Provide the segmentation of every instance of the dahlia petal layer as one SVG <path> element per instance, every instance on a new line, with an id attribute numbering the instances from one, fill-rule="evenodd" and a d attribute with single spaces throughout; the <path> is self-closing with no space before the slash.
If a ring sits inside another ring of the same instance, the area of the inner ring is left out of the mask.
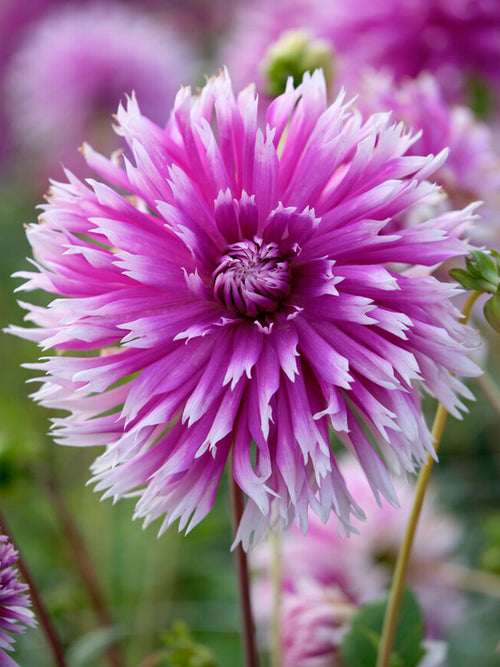
<path id="1" fill-rule="evenodd" d="M 34 328 L 10 330 L 58 352 L 31 366 L 46 374 L 34 398 L 44 405 L 70 412 L 53 420 L 54 439 L 66 445 L 105 447 L 93 466 L 95 489 L 115 498 L 131 494 L 138 496 L 135 515 L 148 523 L 163 516 L 162 531 L 174 521 L 190 529 L 209 512 L 229 456 L 233 459 L 233 477 L 249 499 L 236 538 L 247 548 L 264 536 L 270 524 L 285 528 L 295 519 L 306 529 L 309 507 L 325 521 L 333 510 L 349 533 L 352 518 L 364 515 L 340 474 L 330 442 L 336 436 L 359 459 L 373 491 L 398 504 L 387 467 L 412 471 L 433 451 L 419 402 L 422 390 L 434 395 L 456 416 L 465 408 L 459 396 L 472 397 L 457 376 L 475 376 L 479 370 L 466 356 L 476 345 L 474 333 L 461 323 L 450 300 L 457 289 L 411 267 L 430 267 L 469 250 L 456 234 L 474 218 L 472 207 L 391 233 L 391 219 L 431 198 L 436 189 L 426 179 L 444 158 L 406 156 L 414 139 L 382 113 L 364 120 L 340 97 L 328 108 L 322 73 L 305 76 L 302 85 L 288 88 L 268 109 L 266 127 L 258 128 L 256 95 L 251 87 L 234 96 L 227 71 L 207 83 L 197 98 L 186 87 L 179 92 L 169 123 L 162 129 L 142 116 L 135 97 L 118 111 L 118 130 L 130 147 L 121 169 L 86 146 L 84 153 L 91 167 L 108 183 L 83 182 L 68 173 L 68 183 L 54 183 L 38 224 L 27 230 L 35 260 L 33 270 L 20 272 L 25 290 L 42 289 L 57 297 L 45 308 L 22 303 Z"/>

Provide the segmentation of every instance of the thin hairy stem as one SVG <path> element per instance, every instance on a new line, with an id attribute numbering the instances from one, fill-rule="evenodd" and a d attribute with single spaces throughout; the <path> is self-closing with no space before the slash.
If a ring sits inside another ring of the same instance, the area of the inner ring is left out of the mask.
<path id="1" fill-rule="evenodd" d="M 256 643 L 255 627 L 253 619 L 250 595 L 250 582 L 247 555 L 240 543 L 235 549 L 236 564 L 243 635 L 243 646 L 245 657 L 245 663 L 246 667 L 259 667 L 259 661 Z M 231 469 L 229 479 L 231 506 L 233 529 L 233 536 L 236 536 L 237 531 L 244 509 L 244 502 L 243 493 L 237 484 Z"/>
<path id="2" fill-rule="evenodd" d="M 428 454 L 427 464 L 422 466 L 416 483 L 414 501 L 407 525 L 405 535 L 398 554 L 383 624 L 376 667 L 390 667 L 391 656 L 397 624 L 403 590 L 412 546 L 425 494 L 432 469 L 434 459 Z M 438 405 L 431 433 L 431 438 L 435 451 L 437 451 L 442 437 L 446 421 L 447 412 L 442 403 Z M 481 293 L 475 291 L 470 294 L 462 310 L 461 320 L 464 324 L 468 321 L 473 305 Z"/>
<path id="3" fill-rule="evenodd" d="M 18 557 L 17 566 L 26 584 L 28 585 L 31 598 L 36 614 L 51 650 L 55 667 L 68 667 L 61 642 L 40 595 L 36 584 L 28 568 L 20 551 L 12 537 L 5 520 L 0 511 L 0 533 L 6 535 L 18 552 Z"/>

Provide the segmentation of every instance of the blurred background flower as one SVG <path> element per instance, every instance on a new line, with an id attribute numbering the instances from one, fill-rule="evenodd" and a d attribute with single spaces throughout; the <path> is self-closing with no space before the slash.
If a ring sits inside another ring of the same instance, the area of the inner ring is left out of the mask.
<path id="1" fill-rule="evenodd" d="M 23 163 L 31 165 L 36 173 L 41 171 L 44 180 L 60 170 L 59 163 L 76 170 L 83 164 L 77 150 L 84 140 L 95 142 L 107 151 L 116 145 L 110 122 L 120 102 L 134 91 L 140 98 L 144 110 L 156 123 L 165 124 L 179 84 L 190 82 L 196 77 L 196 66 L 192 50 L 185 37 L 177 33 L 174 25 L 158 25 L 155 18 L 138 9 L 113 3 L 91 4 L 72 4 L 54 9 L 25 31 L 21 45 L 10 61 L 5 76 L 5 89 L 7 113 L 13 146 L 20 152 Z"/>
<path id="2" fill-rule="evenodd" d="M 18 664 L 4 651 L 10 652 L 14 650 L 14 635 L 24 633 L 27 627 L 33 627 L 35 623 L 34 616 L 30 608 L 30 601 L 28 593 L 28 586 L 20 581 L 16 566 L 18 559 L 18 553 L 5 535 L 0 535 L 0 663 L 6 667 L 13 667 Z"/>
<path id="3" fill-rule="evenodd" d="M 353 614 L 359 606 L 382 597 L 388 591 L 399 546 L 403 538 L 413 499 L 413 486 L 401 478 L 395 485 L 401 507 L 394 507 L 384 502 L 377 504 L 360 466 L 352 459 L 341 461 L 341 470 L 354 495 L 366 509 L 366 522 L 354 521 L 359 533 L 346 538 L 339 533 L 336 521 L 331 520 L 324 524 L 310 513 L 307 535 L 295 526 L 281 536 L 283 605 L 281 618 L 284 665 L 319 666 L 331 667 L 339 663 L 338 648 Z M 464 532 L 458 521 L 439 508 L 432 493 L 426 497 L 417 532 L 408 571 L 408 586 L 415 592 L 424 612 L 427 638 L 439 638 L 465 618 L 466 608 L 464 593 L 460 590 L 461 580 L 452 564 Z M 255 607 L 264 642 L 269 643 L 273 546 L 268 543 L 259 548 L 253 556 L 256 578 L 254 592 Z"/>
<path id="4" fill-rule="evenodd" d="M 500 242 L 498 215 L 500 208 L 500 154 L 495 151 L 493 132 L 487 124 L 477 118 L 469 107 L 456 104 L 448 104 L 444 99 L 437 79 L 430 73 L 421 74 L 415 79 L 407 78 L 397 85 L 392 75 L 368 69 L 360 79 L 356 103 L 363 113 L 374 113 L 378 111 L 389 111 L 394 120 L 421 132 L 419 139 L 409 149 L 412 154 L 436 154 L 446 148 L 450 151 L 442 167 L 434 174 L 435 181 L 444 188 L 441 204 L 443 208 L 464 206 L 475 201 L 483 201 L 479 211 L 481 218 L 480 224 L 469 232 L 475 242 L 496 245 Z"/>
<path id="5" fill-rule="evenodd" d="M 492 100 L 498 101 L 498 87 L 500 83 L 500 7 L 496 0 L 416 0 L 390 1 L 376 0 L 368 5 L 362 0 L 334 0 L 328 3 L 317 0 L 300 0 L 290 3 L 285 0 L 254 0 L 243 5 L 237 15 L 218 56 L 220 61 L 231 66 L 237 86 L 255 80 L 260 91 L 266 91 L 263 64 L 268 49 L 284 31 L 295 28 L 307 29 L 314 38 L 321 38 L 330 42 L 334 56 L 334 87 L 347 86 L 349 93 L 356 93 L 359 78 L 366 67 L 389 72 L 399 82 L 406 77 L 415 77 L 424 72 L 431 72 L 438 80 L 446 101 L 474 102 L 476 94 L 490 92 Z"/>

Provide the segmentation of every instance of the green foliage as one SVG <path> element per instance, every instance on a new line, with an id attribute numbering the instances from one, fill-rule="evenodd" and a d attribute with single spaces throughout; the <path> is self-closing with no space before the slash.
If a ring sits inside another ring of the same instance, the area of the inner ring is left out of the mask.
<path id="1" fill-rule="evenodd" d="M 387 604 L 387 598 L 363 606 L 353 617 L 351 627 L 344 637 L 341 646 L 341 655 L 345 667 L 375 667 L 385 611 Z M 415 667 L 421 659 L 425 652 L 422 646 L 424 631 L 424 625 L 421 611 L 414 597 L 408 590 L 403 594 L 391 661 L 391 667 Z"/>
<path id="2" fill-rule="evenodd" d="M 484 518 L 482 525 L 484 536 L 484 544 L 479 557 L 479 561 L 480 567 L 496 574 L 500 576 L 500 517 L 496 512 Z"/>
<path id="3" fill-rule="evenodd" d="M 456 626 L 447 637 L 449 646 L 448 663 L 451 667 L 500 667 L 500 653 L 498 649 L 498 620 L 500 616 L 500 607 L 498 600 L 494 600 L 483 597 L 475 597 L 470 609 L 463 624 Z"/>
<path id="4" fill-rule="evenodd" d="M 471 257 L 465 258 L 467 270 L 456 268 L 451 270 L 450 275 L 466 289 L 496 294 L 500 281 L 500 277 L 498 263 L 499 253 L 493 250 L 487 251 L 471 250 Z M 493 256 L 497 261 L 496 265 L 493 260 Z"/>
<path id="5" fill-rule="evenodd" d="M 167 648 L 156 655 L 155 665 L 163 665 L 166 667 L 217 667 L 217 664 L 210 650 L 206 647 L 196 642 L 191 635 L 187 626 L 181 622 L 176 622 L 172 625 L 172 629 L 163 635 L 162 640 Z"/>
<path id="6" fill-rule="evenodd" d="M 500 333 L 500 270 L 498 265 L 498 261 L 500 254 L 494 250 L 485 251 L 471 250 L 471 257 L 465 258 L 467 270 L 456 268 L 451 270 L 450 275 L 466 289 L 481 292 L 489 293 L 493 295 L 484 305 L 484 314 L 487 321 L 496 332 Z M 496 263 L 492 260 L 496 258 Z"/>

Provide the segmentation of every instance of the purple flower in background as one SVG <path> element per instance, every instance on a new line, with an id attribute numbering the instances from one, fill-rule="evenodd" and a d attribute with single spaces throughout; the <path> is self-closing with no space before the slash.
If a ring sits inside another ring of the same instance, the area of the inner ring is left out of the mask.
<path id="1" fill-rule="evenodd" d="M 4 0 L 0 5 L 0 88 L 2 92 L 0 99 L 0 164 L 9 156 L 11 145 L 6 116 L 5 99 L 3 92 L 3 86 L 4 74 L 9 61 L 16 49 L 23 33 L 40 15 L 54 4 L 58 0 Z"/>
<path id="2" fill-rule="evenodd" d="M 29 607 L 31 603 L 27 594 L 28 586 L 18 581 L 18 573 L 15 567 L 18 559 L 18 554 L 6 536 L 0 534 L 0 664 L 4 667 L 16 667 L 17 663 L 4 652 L 13 650 L 14 639 L 10 634 L 22 634 L 28 626 L 32 627 L 36 624 L 32 613 Z"/>
<path id="3" fill-rule="evenodd" d="M 437 397 L 454 416 L 464 407 L 457 395 L 472 396 L 458 378 L 479 373 L 466 354 L 475 344 L 475 333 L 460 323 L 450 300 L 457 288 L 431 277 L 415 277 L 403 267 L 430 266 L 466 252 L 469 247 L 452 233 L 472 219 L 472 208 L 448 213 L 392 235 L 383 232 L 393 216 L 423 203 L 437 188 L 426 180 L 441 164 L 444 156 L 405 156 L 414 139 L 382 113 L 364 120 L 340 97 L 328 107 L 323 74 L 319 70 L 275 100 L 267 110 L 265 130 L 258 127 L 258 101 L 251 86 L 235 97 L 227 73 L 209 80 L 198 97 L 181 88 L 165 131 L 143 116 L 134 97 L 117 113 L 118 131 L 130 145 L 124 168 L 85 147 L 88 164 L 122 193 L 92 178 L 84 183 L 68 173 L 68 183 L 54 183 L 39 222 L 28 228 L 37 270 L 18 274 L 27 279 L 24 290 L 41 289 L 59 296 L 46 308 L 24 304 L 37 328 L 10 330 L 59 352 L 32 367 L 47 372 L 36 399 L 46 406 L 70 411 L 71 415 L 53 420 L 56 441 L 69 445 L 106 447 L 93 466 L 95 488 L 114 498 L 137 494 L 136 516 L 148 522 L 165 515 L 160 532 L 180 517 L 180 528 L 191 528 L 210 511 L 219 481 L 232 450 L 234 480 L 249 497 L 237 536 L 246 547 L 260 540 L 272 522 L 286 527 L 295 519 L 306 527 L 309 506 L 325 521 L 333 509 L 349 532 L 352 514 L 362 517 L 362 510 L 347 489 L 329 444 L 331 428 L 360 461 L 374 491 L 397 503 L 387 469 L 369 438 L 374 440 L 391 468 L 413 470 L 433 450 L 420 407 L 421 388 Z"/>
<path id="4" fill-rule="evenodd" d="M 394 120 L 403 122 L 415 131 L 421 131 L 421 136 L 408 151 L 415 155 L 436 154 L 448 146 L 449 156 L 443 166 L 436 171 L 433 178 L 446 189 L 451 206 L 459 207 L 476 200 L 482 200 L 486 204 L 481 209 L 482 224 L 473 229 L 473 238 L 480 242 L 491 241 L 497 235 L 498 211 L 500 204 L 500 155 L 495 152 L 493 134 L 489 127 L 475 118 L 471 110 L 466 107 L 446 104 L 436 80 L 429 74 L 424 74 L 413 80 L 407 79 L 397 86 L 390 75 L 370 71 L 363 76 L 360 87 L 360 95 L 356 103 L 364 115 L 381 111 L 390 111 Z"/>
<path id="5" fill-rule="evenodd" d="M 287 667 L 297 666 L 304 667 L 334 667 L 340 664 L 339 647 L 356 607 L 338 586 L 324 586 L 312 579 L 298 581 L 296 591 L 283 594 L 281 615 L 282 666 Z M 261 604 L 254 607 L 261 611 Z"/>
<path id="6" fill-rule="evenodd" d="M 365 510 L 367 519 L 360 534 L 347 539 L 339 535 L 337 521 L 331 520 L 324 524 L 311 513 L 307 537 L 294 525 L 282 538 L 282 610 L 281 619 L 282 631 L 283 665 L 307 667 L 330 667 L 337 664 L 339 645 L 358 607 L 382 597 L 389 588 L 398 551 L 403 539 L 413 499 L 413 487 L 400 479 L 396 485 L 400 508 L 377 504 L 361 467 L 353 459 L 341 461 L 340 469 L 353 495 Z M 420 603 L 425 621 L 427 638 L 439 638 L 464 618 L 465 598 L 458 588 L 462 574 L 453 564 L 453 555 L 462 536 L 462 529 L 453 518 L 441 510 L 432 494 L 426 497 L 409 564 L 407 581 Z M 254 605 L 265 643 L 270 643 L 266 630 L 270 627 L 272 550 L 267 543 L 253 553 L 253 562 L 257 576 L 254 580 L 253 597 L 260 602 Z"/>
<path id="7" fill-rule="evenodd" d="M 500 82 L 500 4 L 495 0 L 379 0 L 367 4 L 362 0 L 337 0 L 334 7 L 335 21 L 332 28 L 332 39 L 342 60 L 342 65 L 346 78 L 356 78 L 360 67 L 367 65 L 376 68 L 386 68 L 399 80 L 404 77 L 415 77 L 423 71 L 433 73 L 449 100 L 462 99 L 470 77 L 498 86 Z"/>
<path id="8" fill-rule="evenodd" d="M 308 29 L 313 37 L 328 40 L 333 47 L 337 90 L 341 85 L 347 86 L 350 93 L 356 93 L 360 73 L 367 67 L 388 70 L 398 81 L 407 76 L 414 77 L 426 70 L 434 75 L 445 92 L 447 100 L 463 99 L 471 77 L 498 87 L 500 83 L 500 3 L 496 0 L 375 0 L 369 3 L 364 0 L 337 0 L 331 3 L 320 0 L 300 0 L 291 4 L 285 0 L 257 0 L 247 6 L 243 6 L 237 15 L 233 31 L 229 33 L 218 57 L 220 63 L 230 63 L 235 82 L 240 86 L 254 81 L 261 92 L 265 90 L 263 64 L 267 51 L 283 32 L 292 28 Z"/>
<path id="9" fill-rule="evenodd" d="M 73 168 L 83 162 L 76 151 L 83 141 L 92 139 L 110 149 L 115 141 L 111 128 L 111 118 L 124 94 L 134 91 L 140 98 L 145 112 L 156 122 L 165 123 L 179 85 L 192 77 L 193 57 L 186 42 L 166 23 L 162 24 L 139 9 L 111 3 L 96 4 L 72 4 L 48 13 L 27 32 L 6 73 L 5 91 L 13 138 L 31 166 L 38 161 L 45 170 L 54 168 L 60 161 Z"/>

